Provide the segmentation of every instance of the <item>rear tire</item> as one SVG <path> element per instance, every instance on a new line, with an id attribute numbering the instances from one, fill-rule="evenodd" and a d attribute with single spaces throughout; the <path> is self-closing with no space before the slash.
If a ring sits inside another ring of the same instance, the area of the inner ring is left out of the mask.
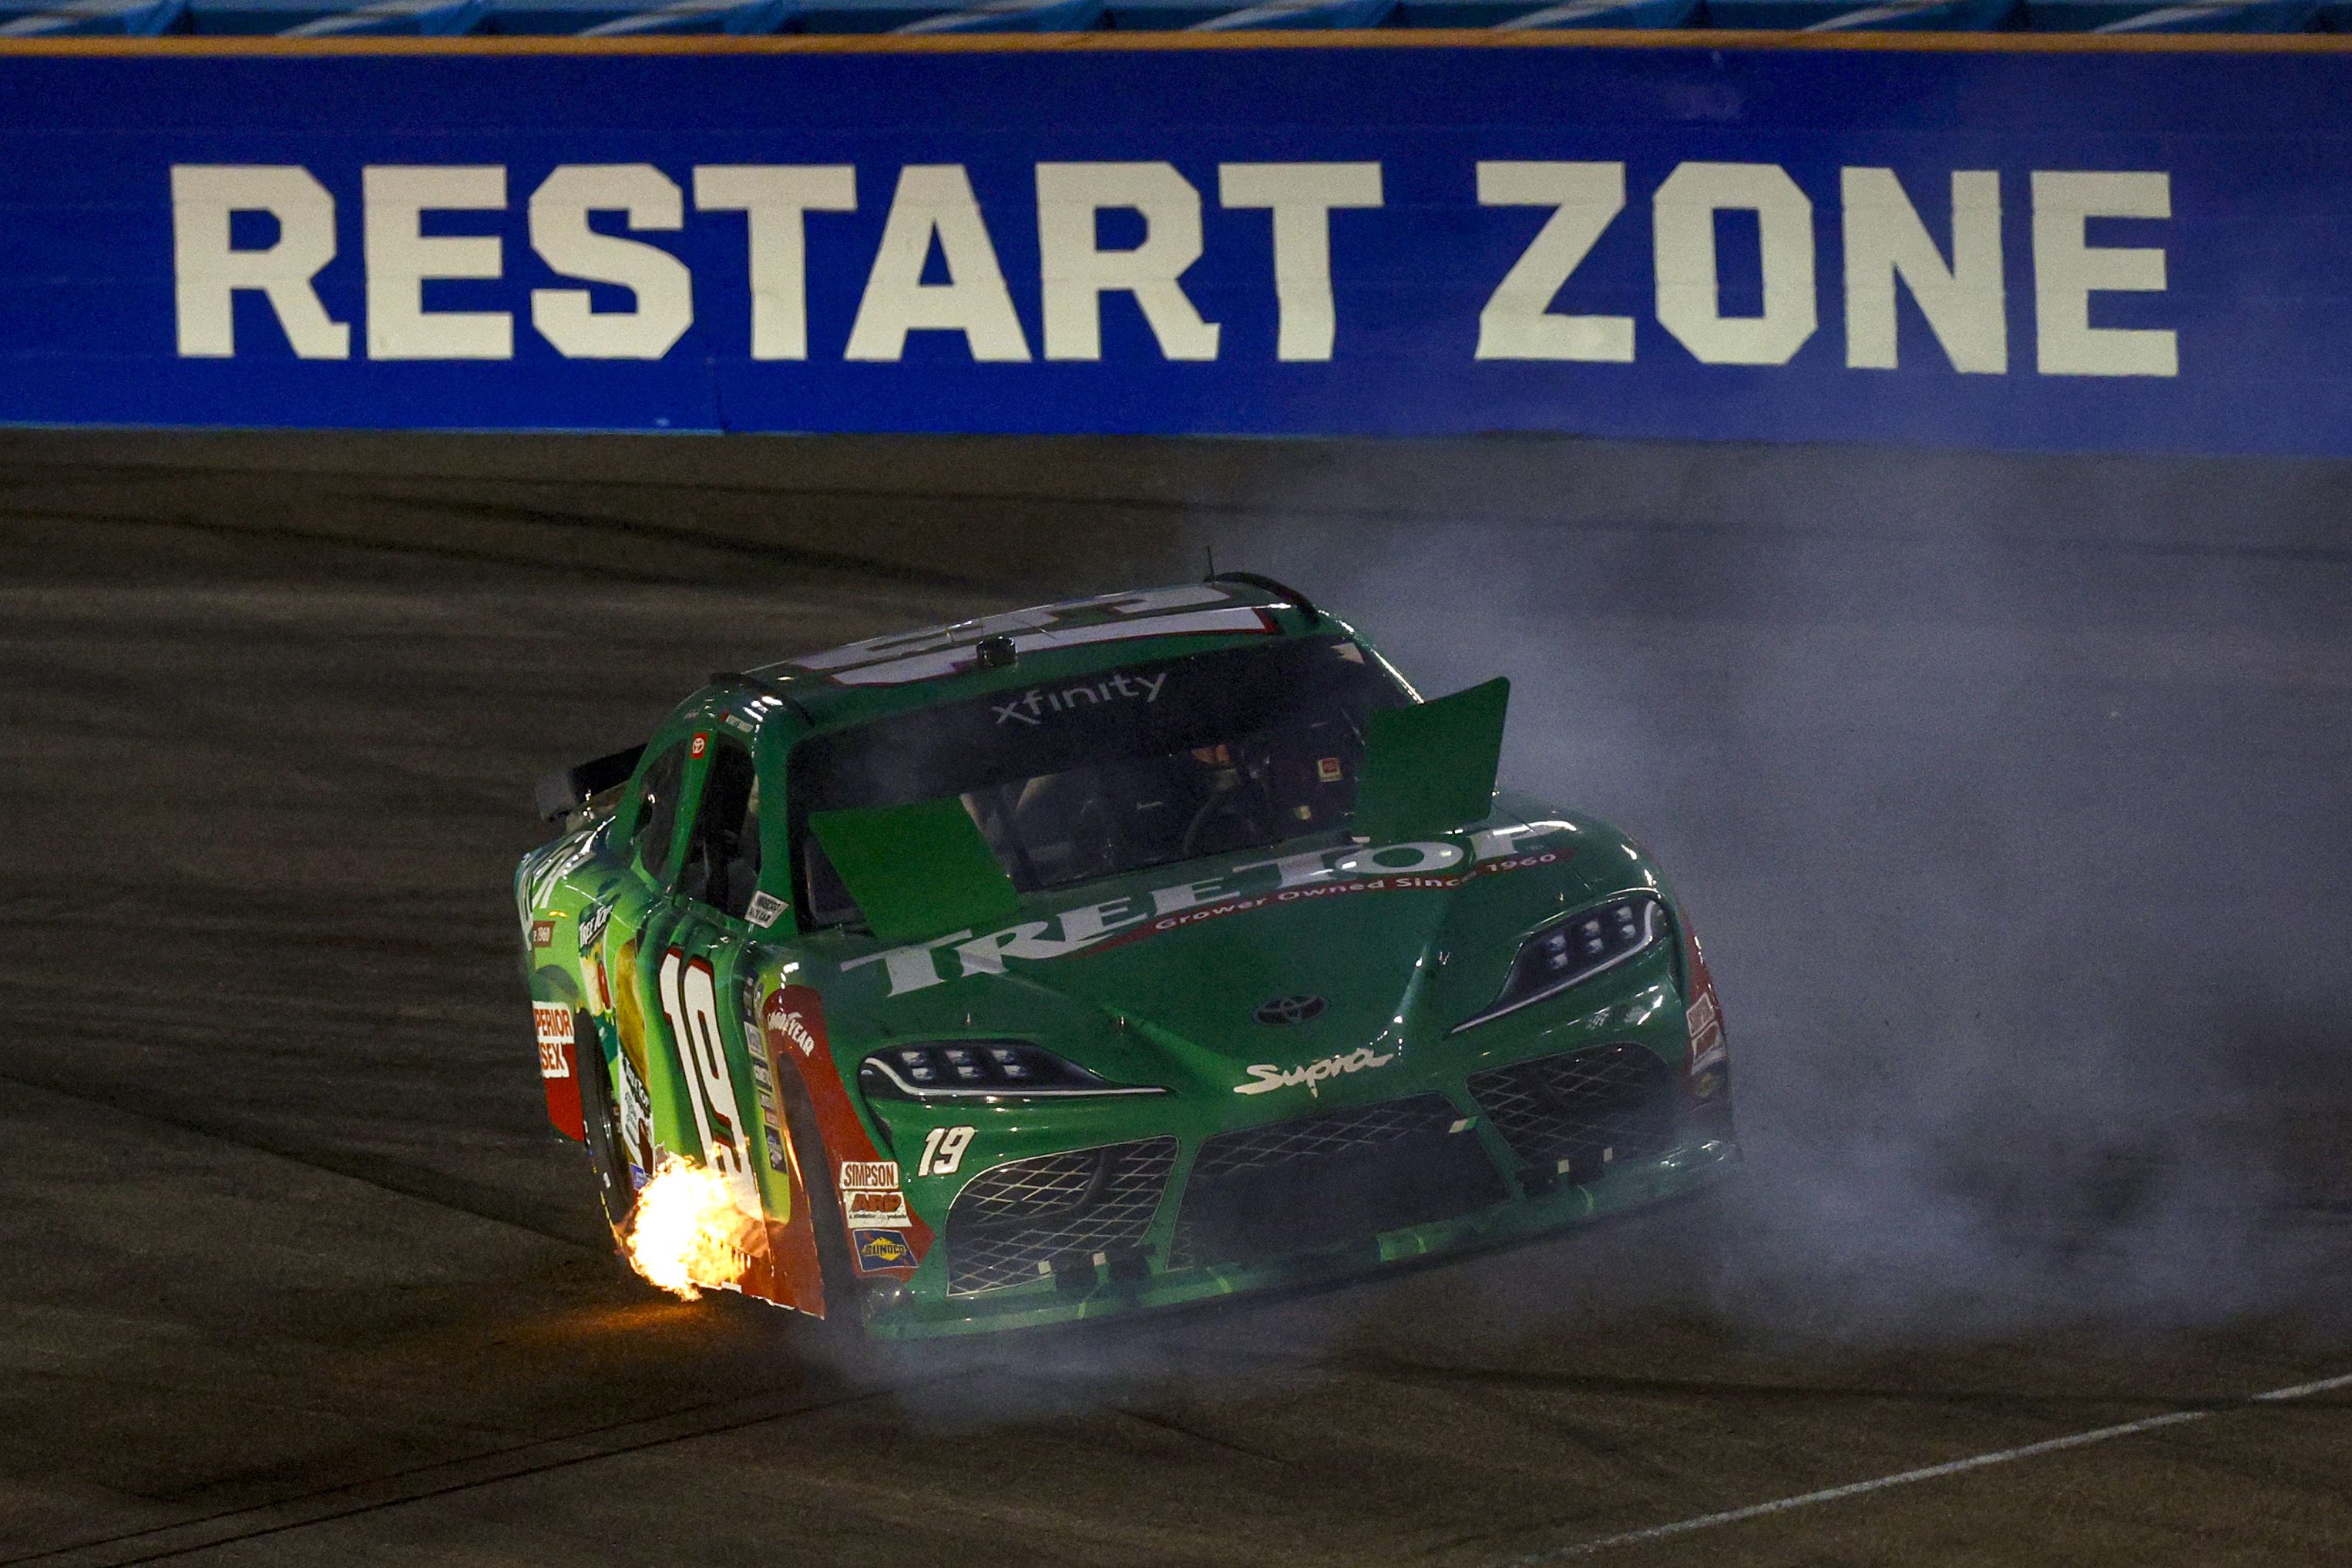
<path id="1" fill-rule="evenodd" d="M 625 1248 L 637 1197 L 617 1119 L 614 1095 L 606 1074 L 604 1055 L 594 1020 L 586 1013 L 573 1012 L 574 1069 L 579 1076 L 586 1145 L 597 1176 L 600 1205 L 613 1234 L 617 1250 Z"/>

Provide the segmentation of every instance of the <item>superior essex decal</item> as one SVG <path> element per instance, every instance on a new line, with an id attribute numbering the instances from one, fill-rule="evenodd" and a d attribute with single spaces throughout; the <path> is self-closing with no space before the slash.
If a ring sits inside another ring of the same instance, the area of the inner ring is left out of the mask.
<path id="1" fill-rule="evenodd" d="M 1306 852 L 1234 865 L 1213 877 L 1172 883 L 976 936 L 969 928 L 932 940 L 857 956 L 840 966 L 844 974 L 878 962 L 883 967 L 892 998 L 965 977 L 1003 973 L 1005 958 L 1043 961 L 1164 934 L 1187 925 L 1313 898 L 1454 887 L 1475 877 L 1559 863 L 1571 857 L 1573 848 L 1517 853 L 1519 841 L 1575 831 L 1568 821 L 1550 821 L 1484 829 L 1465 834 L 1469 846 L 1441 839 Z M 1252 889 L 1245 884 L 1271 872 L 1271 885 Z"/>

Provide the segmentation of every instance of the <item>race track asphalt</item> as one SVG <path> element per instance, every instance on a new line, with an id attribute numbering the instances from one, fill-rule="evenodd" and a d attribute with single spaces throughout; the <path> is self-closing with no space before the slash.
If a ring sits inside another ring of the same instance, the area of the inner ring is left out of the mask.
<path id="1" fill-rule="evenodd" d="M 2352 471 L 2325 465 L 2138 465 L 1465 443 L 1420 447 L 85 436 L 0 438 L 0 1565 L 229 1564 L 2326 1564 L 2352 1561 L 2352 1384 L 2250 1401 L 2352 1374 L 2352 985 L 2344 911 L 2352 896 Z M 1725 989 L 1751 1167 L 1738 1189 L 1588 1234 L 1330 1291 L 1139 1324 L 881 1352 L 739 1299 L 676 1303 L 628 1277 L 605 1248 L 583 1155 L 544 1129 L 507 886 L 536 772 L 625 743 L 706 673 L 911 624 L 1192 570 L 1205 546 L 1353 609 L 1430 690 L 1512 674 L 1515 775 L 1635 830 L 1678 875 Z M 2011 1458 L 1642 1540 L 1611 1538 L 1997 1454 Z"/>

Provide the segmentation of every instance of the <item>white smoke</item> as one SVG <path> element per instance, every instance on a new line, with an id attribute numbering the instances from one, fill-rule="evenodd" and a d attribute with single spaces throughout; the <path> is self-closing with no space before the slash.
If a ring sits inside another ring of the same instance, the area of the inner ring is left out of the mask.
<path id="1" fill-rule="evenodd" d="M 2313 990 L 2352 880 L 2351 831 L 2310 765 L 2259 753 L 2295 732 L 2310 670 L 2308 606 L 2333 583 L 2193 554 L 2149 557 L 2128 541 L 2017 538 L 2019 497 L 1985 493 L 1907 501 L 1934 530 L 1795 526 L 1787 513 L 1749 531 L 1663 505 L 1655 526 L 1622 515 L 1562 524 L 1301 526 L 1222 538 L 1219 558 L 1290 580 L 1357 622 L 1431 695 L 1500 673 L 1515 682 L 1504 781 L 1610 820 L 1657 852 L 1693 917 L 1725 998 L 1748 1171 L 1715 1207 L 1712 1305 L 1767 1332 L 1859 1338 L 1986 1333 L 2064 1321 L 2166 1327 L 2284 1306 L 2315 1281 L 2325 1253 L 2297 1209 L 2298 1097 L 2352 1081 L 2342 977 Z"/>

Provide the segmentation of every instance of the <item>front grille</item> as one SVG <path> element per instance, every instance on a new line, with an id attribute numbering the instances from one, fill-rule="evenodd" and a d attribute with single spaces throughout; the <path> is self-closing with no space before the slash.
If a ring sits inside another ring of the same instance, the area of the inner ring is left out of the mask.
<path id="1" fill-rule="evenodd" d="M 1179 1268 L 1251 1260 L 1321 1248 L 1450 1217 L 1501 1201 L 1507 1195 L 1502 1178 L 1465 1119 L 1446 1097 L 1433 1093 L 1213 1136 L 1202 1145 L 1187 1186 L 1169 1265 Z"/>
<path id="2" fill-rule="evenodd" d="M 1173 1164 L 1177 1144 L 1171 1136 L 1047 1155 L 992 1167 L 969 1180 L 950 1207 L 945 1233 L 949 1295 L 971 1295 L 1034 1281 L 1057 1267 L 1091 1262 L 1097 1255 L 1136 1249 L 1155 1214 Z"/>
<path id="3" fill-rule="evenodd" d="M 1622 1043 L 1549 1057 L 1471 1075 L 1466 1085 L 1496 1130 L 1531 1168 L 1558 1173 L 1579 1184 L 1594 1179 L 1613 1161 L 1661 1155 L 1673 1146 L 1676 1129 L 1675 1082 L 1671 1069 L 1653 1052 L 1636 1044 Z"/>

